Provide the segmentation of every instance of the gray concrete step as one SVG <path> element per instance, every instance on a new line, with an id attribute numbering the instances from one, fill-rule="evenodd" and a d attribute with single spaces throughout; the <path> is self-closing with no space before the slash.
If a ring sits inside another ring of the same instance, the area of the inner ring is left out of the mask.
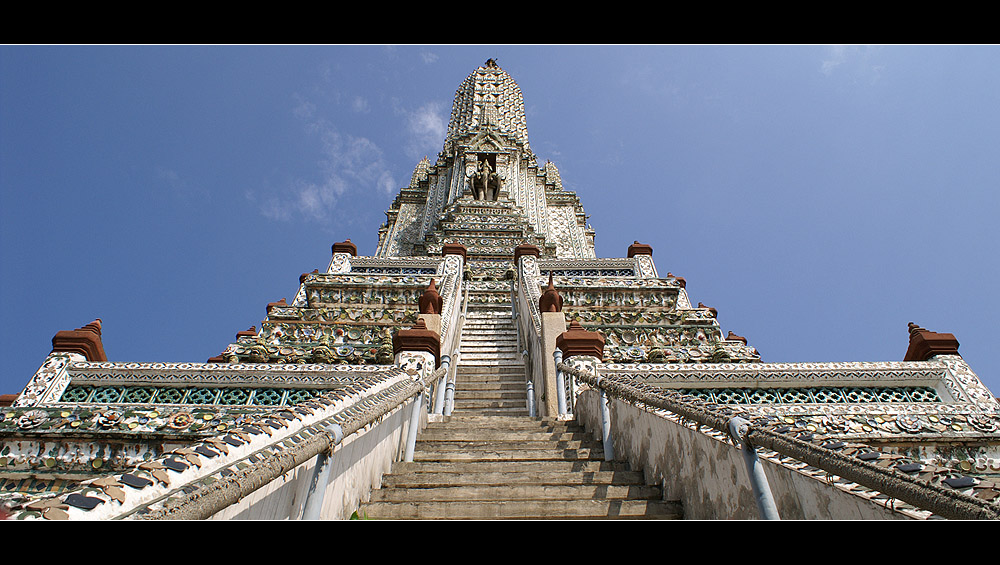
<path id="1" fill-rule="evenodd" d="M 564 431 L 530 430 L 479 429 L 475 430 L 428 428 L 419 435 L 418 443 L 423 442 L 454 442 L 459 441 L 464 442 L 487 441 L 581 441 L 594 439 L 584 432 Z"/>
<path id="2" fill-rule="evenodd" d="M 460 401 L 456 398 L 456 403 L 454 409 L 468 410 L 479 409 L 517 408 L 526 408 L 526 399 L 514 400 L 471 399 L 464 399 Z"/>
<path id="3" fill-rule="evenodd" d="M 517 335 L 503 335 L 471 333 L 463 336 L 463 345 L 469 344 L 470 345 L 502 343 L 511 347 L 516 347 L 517 341 Z"/>
<path id="4" fill-rule="evenodd" d="M 602 447 L 601 442 L 582 434 L 564 439 L 552 439 L 544 434 L 540 434 L 530 438 L 524 433 L 513 433 L 509 432 L 503 435 L 496 431 L 487 437 L 487 433 L 471 434 L 464 436 L 460 436 L 456 433 L 448 437 L 443 435 L 430 439 L 423 433 L 417 441 L 417 449 L 438 451 L 457 450 L 473 451 L 478 450 L 559 450 L 588 448 L 595 449 Z"/>
<path id="5" fill-rule="evenodd" d="M 522 395 L 526 395 L 526 384 L 524 379 L 492 377 L 488 375 L 479 375 L 487 378 L 477 379 L 468 378 L 472 375 L 463 375 L 461 382 L 456 376 L 456 383 L 462 382 L 462 390 L 456 390 L 456 395 L 468 392 L 483 391 L 496 391 L 517 393 Z"/>
<path id="6" fill-rule="evenodd" d="M 467 353 L 463 350 L 457 367 L 487 364 L 488 363 L 494 363 L 500 365 L 509 364 L 507 365 L 520 364 L 523 366 L 523 361 L 520 355 L 514 352 L 506 353 Z"/>
<path id="7" fill-rule="evenodd" d="M 526 386 L 522 378 L 509 375 L 501 377 L 515 377 L 513 378 L 499 378 L 480 375 L 466 378 L 456 378 L 456 398 L 468 398 L 485 393 L 490 393 L 514 399 L 527 397 Z"/>
<path id="8" fill-rule="evenodd" d="M 577 461 L 567 460 L 519 461 L 514 465 L 509 461 L 451 461 L 399 462 L 393 465 L 392 474 L 413 472 L 428 473 L 464 473 L 469 474 L 492 473 L 522 474 L 551 473 L 588 473 L 618 471 L 631 471 L 625 462 L 613 461 L 609 462 L 602 459 Z"/>
<path id="9" fill-rule="evenodd" d="M 404 488 L 383 488 L 372 492 L 372 502 L 423 502 L 434 501 L 441 502 L 452 501 L 456 502 L 510 500 L 591 500 L 600 498 L 611 500 L 633 499 L 638 500 L 656 500 L 660 498 L 660 488 L 652 486 L 631 484 L 612 485 L 606 484 L 537 484 L 524 483 L 495 485 L 473 484 L 454 486 L 437 486 L 424 484 L 420 486 Z"/>
<path id="10" fill-rule="evenodd" d="M 414 453 L 414 461 L 469 462 L 490 462 L 494 461 L 515 462 L 604 460 L 604 448 L 556 449 L 545 447 L 534 449 L 494 449 L 486 448 L 471 450 L 452 449 L 442 450 L 431 450 L 424 448 Z"/>
<path id="11" fill-rule="evenodd" d="M 513 473 L 509 472 L 480 472 L 474 473 L 441 471 L 437 472 L 415 472 L 386 474 L 383 478 L 383 489 L 394 488 L 419 488 L 473 486 L 531 485 L 552 486 L 579 485 L 609 486 L 644 485 L 644 477 L 642 472 L 620 470 L 622 471 L 598 471 L 574 473 L 556 472 Z"/>
<path id="12" fill-rule="evenodd" d="M 527 393 L 523 390 L 502 390 L 495 388 L 495 389 L 465 390 L 458 390 L 455 394 L 455 400 L 483 400 L 487 399 L 494 400 L 506 400 L 510 401 L 517 400 L 525 400 Z"/>
<path id="13" fill-rule="evenodd" d="M 445 421 L 429 423 L 425 430 L 473 431 L 492 430 L 506 430 L 519 431 L 523 430 L 557 432 L 561 433 L 574 432 L 585 432 L 584 428 L 573 421 L 562 421 L 550 418 L 510 418 L 480 415 L 465 415 L 460 417 L 454 416 Z"/>
<path id="14" fill-rule="evenodd" d="M 463 408 L 456 406 L 453 410 L 453 415 L 476 414 L 480 414 L 500 416 L 511 417 L 528 416 L 528 412 L 526 407 L 522 408 L 517 407 L 485 408 Z"/>
<path id="15" fill-rule="evenodd" d="M 455 373 L 455 382 L 466 382 L 483 383 L 494 382 L 517 383 L 524 384 L 527 382 L 524 375 L 524 364 L 519 366 L 499 367 L 460 367 Z"/>
<path id="16" fill-rule="evenodd" d="M 682 515 L 679 503 L 647 500 L 496 500 L 490 501 L 401 502 L 397 503 L 376 502 L 365 504 L 362 509 L 365 515 L 370 519 L 515 519 L 680 519 Z"/>
<path id="17" fill-rule="evenodd" d="M 527 417 L 526 372 L 519 350 L 509 304 L 470 308 L 463 329 L 456 371 L 455 405 L 451 416 L 428 425 L 418 438 L 413 462 L 397 462 L 383 478 L 383 488 L 373 492 L 371 501 L 360 510 L 370 518 L 413 519 L 536 519 L 681 518 L 679 503 L 663 501 L 661 488 L 645 484 L 642 473 L 630 470 L 626 462 L 604 461 L 604 446 L 575 422 Z"/>

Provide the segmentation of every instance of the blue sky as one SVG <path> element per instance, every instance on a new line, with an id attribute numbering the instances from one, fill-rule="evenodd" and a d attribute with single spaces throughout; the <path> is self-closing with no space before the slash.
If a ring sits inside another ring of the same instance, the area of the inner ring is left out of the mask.
<path id="1" fill-rule="evenodd" d="M 487 46 L 144 47 L 2 46 L 0 50 L 0 314 L 0 393 L 18 393 L 49 352 L 53 334 L 103 318 L 105 350 L 112 361 L 204 361 L 265 316 L 265 303 L 295 296 L 299 274 L 328 265 L 331 244 L 351 237 L 362 255 L 373 255 L 384 212 L 421 157 L 441 151 L 454 91 L 469 73 L 491 56 L 518 81 L 525 98 L 530 143 L 538 158 L 558 165 L 566 189 L 577 191 L 597 233 L 597 256 L 622 257 L 633 240 L 653 245 L 658 270 L 685 276 L 691 298 L 718 309 L 721 328 L 747 337 L 766 361 L 900 361 L 907 348 L 907 322 L 957 335 L 963 356 L 994 393 L 1000 392 L 1000 361 L 992 357 L 999 247 L 1000 48 L 956 46 L 575 47 Z"/>

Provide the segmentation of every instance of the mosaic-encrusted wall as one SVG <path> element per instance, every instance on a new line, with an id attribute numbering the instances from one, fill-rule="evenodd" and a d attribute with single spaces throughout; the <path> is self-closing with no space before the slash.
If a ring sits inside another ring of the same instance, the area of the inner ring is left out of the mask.
<path id="1" fill-rule="evenodd" d="M 279 302 L 269 305 L 267 318 L 255 335 L 243 335 L 227 347 L 222 356 L 228 363 L 292 363 L 389 364 L 393 363 L 392 336 L 394 331 L 415 324 L 419 313 L 418 301 L 433 277 L 440 286 L 442 278 L 426 274 L 390 274 L 378 272 L 393 268 L 359 267 L 359 273 L 312 273 L 302 276 L 306 304 L 292 305 Z"/>
<path id="2" fill-rule="evenodd" d="M 564 301 L 563 310 L 568 324 L 575 319 L 588 330 L 601 332 L 605 337 L 604 362 L 609 363 L 635 363 L 760 362 L 760 356 L 754 348 L 738 340 L 725 340 L 712 310 L 706 307 L 684 308 L 680 306 L 681 286 L 677 279 L 641 278 L 597 275 L 593 276 L 554 276 L 554 284 Z"/>

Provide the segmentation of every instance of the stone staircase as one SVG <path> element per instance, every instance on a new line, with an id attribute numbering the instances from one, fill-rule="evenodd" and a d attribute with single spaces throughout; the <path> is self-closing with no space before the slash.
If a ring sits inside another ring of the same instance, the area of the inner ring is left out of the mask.
<path id="1" fill-rule="evenodd" d="M 479 415 L 528 416 L 525 369 L 524 363 L 518 351 L 517 332 L 512 319 L 510 302 L 495 304 L 470 303 L 461 335 L 460 360 L 456 368 L 456 380 L 455 403 L 452 416 Z"/>
<path id="2" fill-rule="evenodd" d="M 455 406 L 451 416 L 440 422 L 430 422 L 417 441 L 413 462 L 398 462 L 383 478 L 382 488 L 373 491 L 370 503 L 363 504 L 358 514 L 374 519 L 669 519 L 682 517 L 679 503 L 663 501 L 660 487 L 646 485 L 642 473 L 630 470 L 625 462 L 604 462 L 603 446 L 576 423 L 527 416 L 524 366 L 517 352 L 517 337 L 508 304 L 470 305 L 462 335 L 460 360 L 456 368 Z"/>

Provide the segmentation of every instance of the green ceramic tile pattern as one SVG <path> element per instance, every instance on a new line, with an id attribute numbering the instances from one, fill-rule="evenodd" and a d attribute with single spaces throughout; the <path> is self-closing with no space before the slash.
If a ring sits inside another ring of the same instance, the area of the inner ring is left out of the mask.
<path id="1" fill-rule="evenodd" d="M 943 401 L 936 391 L 929 387 L 881 387 L 877 388 L 843 387 L 787 388 L 757 389 L 758 388 L 719 388 L 678 389 L 678 391 L 721 404 L 813 404 L 836 403 L 898 403 L 917 402 L 938 403 Z"/>
<path id="2" fill-rule="evenodd" d="M 260 388 L 190 387 L 186 388 L 141 386 L 114 386 L 70 385 L 65 391 L 58 402 L 67 403 L 94 404 L 148 404 L 152 405 L 167 404 L 216 405 L 236 406 L 245 405 L 272 406 L 293 405 L 299 402 L 315 397 L 320 391 L 316 389 L 275 388 Z"/>

